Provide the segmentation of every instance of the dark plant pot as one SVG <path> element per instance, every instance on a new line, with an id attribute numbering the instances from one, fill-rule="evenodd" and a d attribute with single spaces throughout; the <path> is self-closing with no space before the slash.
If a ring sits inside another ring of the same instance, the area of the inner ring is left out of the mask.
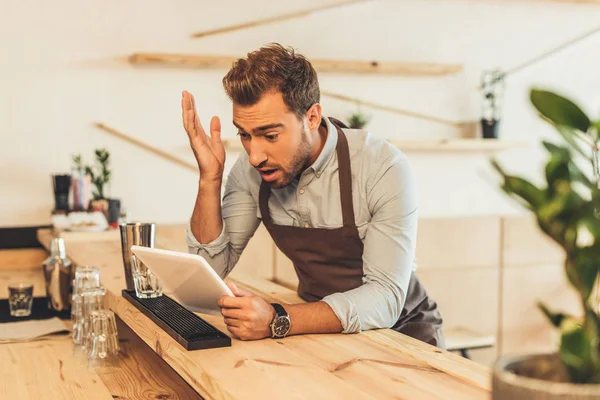
<path id="1" fill-rule="evenodd" d="M 121 209 L 121 201 L 118 199 L 109 199 L 108 202 L 108 221 L 109 225 L 113 225 L 117 224 L 120 217 Z"/>
<path id="2" fill-rule="evenodd" d="M 600 384 L 577 384 L 569 383 L 567 374 L 556 353 L 537 355 L 514 357 L 502 357 L 496 362 L 493 373 L 492 388 L 492 400 L 588 400 L 600 398 Z"/>
<path id="3" fill-rule="evenodd" d="M 499 125 L 500 120 L 487 120 L 483 119 L 481 120 L 482 132 L 482 137 L 486 139 L 497 139 L 498 137 Z"/>

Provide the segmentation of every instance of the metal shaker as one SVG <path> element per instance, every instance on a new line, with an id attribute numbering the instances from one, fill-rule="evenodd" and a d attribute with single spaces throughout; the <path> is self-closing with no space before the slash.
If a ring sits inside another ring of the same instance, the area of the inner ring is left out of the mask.
<path id="1" fill-rule="evenodd" d="M 58 312 L 71 310 L 71 302 L 72 282 L 74 274 L 72 262 L 66 256 L 65 242 L 63 238 L 55 238 L 51 240 L 50 251 L 50 256 L 43 262 L 43 269 L 45 281 L 46 292 L 48 300 L 48 307 Z"/>
<path id="2" fill-rule="evenodd" d="M 126 282 L 126 288 L 129 290 L 134 290 L 133 267 L 131 259 L 134 254 L 131 250 L 131 245 L 143 246 L 153 248 L 154 246 L 155 234 L 155 223 L 127 223 L 120 225 L 121 242 L 125 276 Z"/>

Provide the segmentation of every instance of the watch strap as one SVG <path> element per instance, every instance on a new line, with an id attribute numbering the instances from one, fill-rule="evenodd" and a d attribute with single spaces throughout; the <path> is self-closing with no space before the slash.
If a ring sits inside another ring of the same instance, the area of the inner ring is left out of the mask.
<path id="1" fill-rule="evenodd" d="M 276 312 L 277 316 L 288 316 L 288 314 L 282 305 L 281 305 L 277 303 L 272 303 L 272 305 L 274 308 Z"/>

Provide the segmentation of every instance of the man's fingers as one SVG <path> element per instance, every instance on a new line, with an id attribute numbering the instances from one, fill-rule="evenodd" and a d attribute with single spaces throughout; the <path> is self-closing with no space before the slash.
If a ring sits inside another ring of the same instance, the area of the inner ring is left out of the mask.
<path id="1" fill-rule="evenodd" d="M 184 90 L 182 93 L 182 109 L 185 111 L 191 110 L 191 105 L 190 98 L 191 94 L 187 91 Z"/>
<path id="2" fill-rule="evenodd" d="M 248 318 L 247 314 L 244 310 L 240 309 L 232 308 L 222 308 L 221 310 L 221 314 L 225 317 L 226 317 L 239 320 L 247 320 Z"/>
<path id="3" fill-rule="evenodd" d="M 224 317 L 224 321 L 227 326 L 229 327 L 233 327 L 240 328 L 242 324 L 244 322 L 238 319 L 228 317 Z"/>
<path id="4" fill-rule="evenodd" d="M 194 117 L 194 125 L 193 125 L 196 132 L 196 134 L 201 135 L 205 134 L 203 129 L 200 123 L 199 116 L 198 117 L 194 96 L 190 94 L 191 104 L 191 109 L 193 113 Z"/>
<path id="5" fill-rule="evenodd" d="M 187 102 L 188 102 L 187 97 L 187 92 L 185 91 L 183 92 L 182 93 L 181 105 L 182 111 L 182 119 L 184 127 L 189 136 L 188 121 Z"/>
<path id="6" fill-rule="evenodd" d="M 242 297 L 222 296 L 219 300 L 217 304 L 219 307 L 224 308 L 228 308 L 239 309 L 243 308 L 246 303 L 246 299 Z"/>
<path id="7" fill-rule="evenodd" d="M 226 283 L 236 297 L 245 297 L 254 296 L 254 294 L 253 293 L 239 287 L 237 285 L 230 281 L 226 282 Z"/>
<path id="8" fill-rule="evenodd" d="M 220 120 L 217 116 L 213 116 L 210 123 L 210 134 L 212 139 L 220 141 L 221 139 L 221 125 Z"/>
<path id="9" fill-rule="evenodd" d="M 241 329 L 236 327 L 230 326 L 228 324 L 227 328 L 232 334 L 234 337 L 235 338 L 240 339 L 241 333 Z"/>

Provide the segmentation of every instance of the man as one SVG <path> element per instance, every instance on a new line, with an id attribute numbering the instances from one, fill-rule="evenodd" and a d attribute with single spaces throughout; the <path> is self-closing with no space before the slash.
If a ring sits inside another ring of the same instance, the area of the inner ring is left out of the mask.
<path id="1" fill-rule="evenodd" d="M 209 136 L 200 124 L 192 95 L 184 91 L 182 98 L 183 122 L 200 169 L 199 189 L 187 236 L 189 251 L 204 256 L 223 279 L 232 270 L 249 240 L 262 220 L 279 249 L 293 261 L 299 280 L 298 294 L 309 303 L 283 306 L 269 303 L 229 283 L 236 297 L 226 296 L 218 301 L 228 329 L 238 339 L 249 340 L 309 333 L 352 333 L 364 330 L 390 327 L 431 344 L 443 347 L 442 322 L 435 303 L 430 300 L 414 274 L 414 258 L 418 217 L 416 187 L 406 157 L 389 143 L 364 131 L 343 129 L 338 120 L 323 117 L 317 75 L 310 62 L 290 49 L 272 43 L 236 62 L 223 80 L 224 88 L 233 103 L 233 120 L 246 153 L 239 157 L 229 174 L 222 203 L 220 199 L 225 153 L 220 137 L 221 124 L 217 116 L 211 119 Z"/>

